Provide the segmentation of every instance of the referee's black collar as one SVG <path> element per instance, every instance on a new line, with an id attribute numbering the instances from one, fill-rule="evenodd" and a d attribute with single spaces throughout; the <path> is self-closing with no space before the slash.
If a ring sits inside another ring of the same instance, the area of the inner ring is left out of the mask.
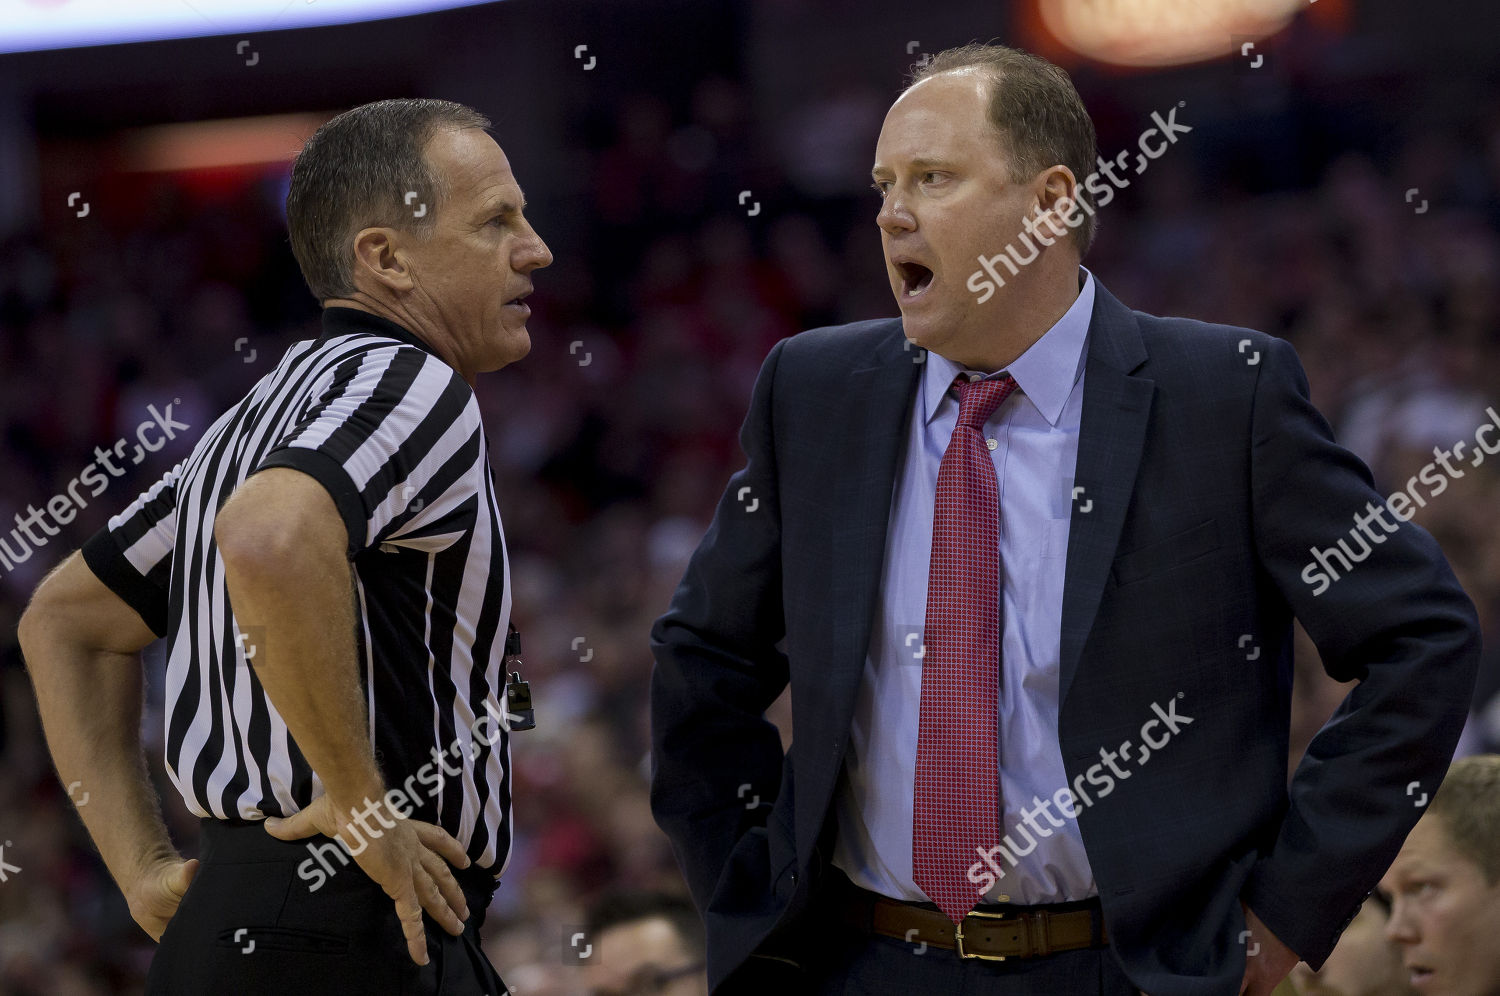
<path id="1" fill-rule="evenodd" d="M 432 346 L 402 326 L 381 316 L 360 309 L 343 306 L 330 306 L 322 310 L 323 339 L 352 334 L 372 334 L 395 339 L 416 346 L 441 359 Z"/>

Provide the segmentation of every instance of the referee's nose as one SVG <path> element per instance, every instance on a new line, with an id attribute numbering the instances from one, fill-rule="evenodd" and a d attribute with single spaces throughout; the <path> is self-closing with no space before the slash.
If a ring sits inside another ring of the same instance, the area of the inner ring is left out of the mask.
<path id="1" fill-rule="evenodd" d="M 529 222 L 524 222 L 525 228 L 521 239 L 512 257 L 513 268 L 516 272 L 525 274 L 552 265 L 553 255 L 544 241 Z"/>

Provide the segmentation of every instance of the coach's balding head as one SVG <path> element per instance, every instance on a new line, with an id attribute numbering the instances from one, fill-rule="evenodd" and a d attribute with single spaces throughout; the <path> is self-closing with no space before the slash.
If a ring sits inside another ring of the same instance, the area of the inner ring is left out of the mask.
<path id="1" fill-rule="evenodd" d="M 502 150 L 486 130 L 491 124 L 485 116 L 461 104 L 433 99 L 396 99 L 361 105 L 337 116 L 315 131 L 293 164 L 287 211 L 292 249 L 311 292 L 325 305 L 358 308 L 391 320 L 422 339 L 471 384 L 479 372 L 495 370 L 526 355 L 531 345 L 526 323 L 530 310 L 522 299 L 532 291 L 530 272 L 552 263 L 551 252 L 523 216 L 524 197 Z"/>

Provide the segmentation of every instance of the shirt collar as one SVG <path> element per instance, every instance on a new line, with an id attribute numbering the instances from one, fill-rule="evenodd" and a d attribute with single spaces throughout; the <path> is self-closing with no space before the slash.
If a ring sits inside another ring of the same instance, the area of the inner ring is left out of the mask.
<path id="1" fill-rule="evenodd" d="M 955 377 L 962 373 L 979 373 L 979 379 L 997 378 L 1008 372 L 1016 381 L 1018 387 L 1034 404 L 1049 424 L 1056 426 L 1066 401 L 1083 370 L 1084 348 L 1093 310 L 1095 283 L 1090 272 L 1080 265 L 1084 280 L 1076 299 L 1061 318 L 1006 369 L 989 374 L 967 370 L 956 362 L 931 351 L 927 352 L 922 388 L 926 423 L 931 422 Z"/>
<path id="2" fill-rule="evenodd" d="M 324 338 L 332 338 L 344 335 L 359 334 L 369 334 L 398 340 L 416 346 L 433 355 L 437 355 L 431 346 L 404 327 L 382 316 L 356 308 L 344 306 L 331 306 L 323 309 L 321 318 Z"/>

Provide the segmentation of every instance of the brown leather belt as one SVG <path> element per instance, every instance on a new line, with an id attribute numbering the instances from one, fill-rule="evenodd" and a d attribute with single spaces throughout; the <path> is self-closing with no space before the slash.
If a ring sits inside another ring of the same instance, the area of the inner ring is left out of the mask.
<path id="1" fill-rule="evenodd" d="M 941 911 L 881 896 L 850 884 L 839 902 L 844 921 L 857 928 L 910 943 L 915 949 L 923 945 L 956 951 L 959 957 L 999 961 L 1009 958 L 1036 958 L 1054 953 L 1108 945 L 1098 897 L 1083 901 L 1042 906 L 1006 906 L 976 907 L 957 926 Z"/>

